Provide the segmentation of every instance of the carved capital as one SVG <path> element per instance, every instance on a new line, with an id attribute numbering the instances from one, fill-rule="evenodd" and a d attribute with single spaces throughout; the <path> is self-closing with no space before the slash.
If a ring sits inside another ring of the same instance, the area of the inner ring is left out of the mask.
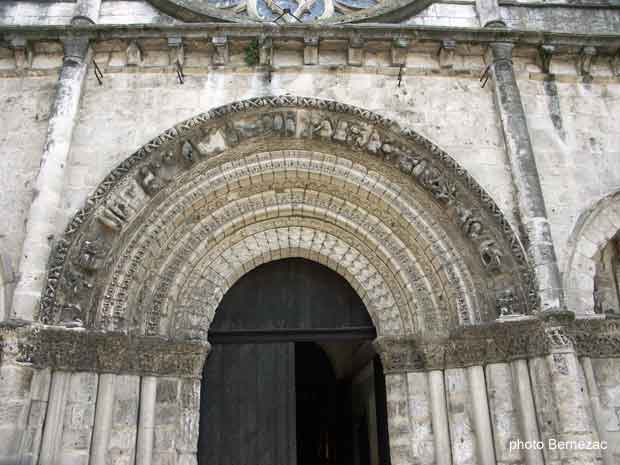
<path id="1" fill-rule="evenodd" d="M 463 327 L 453 331 L 448 338 L 431 340 L 420 337 L 389 338 L 380 337 L 375 340 L 374 346 L 380 356 L 386 372 L 400 372 L 423 371 L 438 369 L 457 368 L 494 363 L 507 362 L 517 359 L 525 359 L 550 355 L 559 356 L 563 353 L 575 353 L 579 356 L 587 356 L 593 358 L 620 358 L 620 320 L 585 320 L 563 319 L 564 324 L 558 324 L 557 318 L 553 324 L 539 318 L 523 317 L 517 320 L 501 321 L 486 325 Z"/>
<path id="2" fill-rule="evenodd" d="M 49 368 L 70 371 L 86 371 L 102 373 L 135 374 L 157 376 L 174 376 L 192 378 L 200 378 L 206 357 L 210 349 L 209 343 L 205 341 L 175 341 L 157 337 L 135 336 L 114 332 L 100 332 L 45 326 L 29 326 L 16 329 L 4 327 L 0 328 L 1 347 L 0 362 L 9 360 L 15 363 L 28 364 L 37 368 Z"/>

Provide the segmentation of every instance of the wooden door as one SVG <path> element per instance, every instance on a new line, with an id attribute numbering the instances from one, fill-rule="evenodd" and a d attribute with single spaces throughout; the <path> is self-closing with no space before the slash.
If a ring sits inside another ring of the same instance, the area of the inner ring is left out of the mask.
<path id="1" fill-rule="evenodd" d="M 295 364 L 294 343 L 288 342 L 273 343 L 214 344 L 205 369 L 205 381 L 202 386 L 203 409 L 201 413 L 200 429 L 199 460 L 200 465 L 296 465 L 295 391 Z"/>

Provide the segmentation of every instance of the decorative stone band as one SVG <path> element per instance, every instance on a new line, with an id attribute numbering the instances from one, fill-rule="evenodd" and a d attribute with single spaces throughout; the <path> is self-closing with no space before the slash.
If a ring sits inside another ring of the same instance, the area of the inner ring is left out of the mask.
<path id="1" fill-rule="evenodd" d="M 158 337 L 133 336 L 121 333 L 98 332 L 37 325 L 32 325 L 19 328 L 5 326 L 0 328 L 0 364 L 11 363 L 27 364 L 37 368 L 49 367 L 58 370 L 149 375 L 150 376 L 171 376 L 187 378 L 200 378 L 210 346 L 209 342 L 191 341 L 173 341 Z"/>
<path id="2" fill-rule="evenodd" d="M 386 373 L 395 373 L 465 367 L 512 361 L 518 359 L 526 359 L 564 351 L 575 351 L 578 356 L 585 356 L 593 358 L 620 358 L 620 320 L 579 320 L 557 325 L 557 321 L 546 321 L 533 317 L 511 322 L 496 322 L 485 325 L 460 328 L 452 333 L 449 338 L 428 340 L 413 337 L 407 338 L 395 338 L 379 337 L 374 344 L 381 357 Z"/>
<path id="3" fill-rule="evenodd" d="M 576 321 L 566 318 L 546 320 L 534 317 L 526 317 L 517 321 L 497 322 L 479 326 L 461 327 L 445 339 L 426 340 L 413 337 L 378 337 L 374 344 L 381 357 L 386 373 L 397 373 L 474 366 L 542 356 L 561 351 L 575 351 L 577 355 L 593 358 L 620 358 L 620 320 L 589 319 Z M 14 363 L 25 364 L 38 368 L 50 367 L 57 370 L 149 375 L 200 378 L 205 361 L 210 349 L 210 343 L 202 341 L 174 341 L 156 337 L 132 336 L 120 333 L 87 331 L 40 325 L 13 327 L 6 325 L 0 327 L 0 364 Z"/>

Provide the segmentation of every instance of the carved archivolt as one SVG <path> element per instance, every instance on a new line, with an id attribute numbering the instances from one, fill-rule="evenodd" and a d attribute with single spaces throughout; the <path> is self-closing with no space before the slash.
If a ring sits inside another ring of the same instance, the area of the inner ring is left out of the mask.
<path id="1" fill-rule="evenodd" d="M 112 171 L 72 220 L 50 259 L 47 285 L 40 305 L 42 322 L 181 338 L 203 339 L 221 297 L 239 277 L 263 262 L 295 255 L 324 263 L 345 277 L 363 298 L 380 335 L 445 334 L 453 327 L 494 319 L 499 300 L 510 298 L 512 312 L 529 313 L 535 305 L 531 274 L 521 245 L 495 203 L 448 155 L 419 135 L 371 112 L 339 103 L 309 98 L 285 96 L 258 98 L 217 108 L 176 126 L 150 142 Z"/>

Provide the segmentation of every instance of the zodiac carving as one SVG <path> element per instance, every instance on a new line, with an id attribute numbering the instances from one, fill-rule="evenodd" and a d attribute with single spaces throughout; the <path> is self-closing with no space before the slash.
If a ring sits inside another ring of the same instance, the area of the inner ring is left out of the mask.
<path id="1" fill-rule="evenodd" d="M 164 184 L 158 176 L 158 172 L 161 166 L 157 163 L 152 163 L 146 166 L 142 166 L 138 171 L 137 179 L 138 183 L 147 194 L 151 196 L 155 195 L 163 186 Z"/>
<path id="2" fill-rule="evenodd" d="M 322 138 L 329 139 L 331 138 L 334 132 L 332 124 L 329 119 L 322 119 L 317 123 L 313 125 L 312 129 L 312 133 L 317 135 Z"/>
<path id="3" fill-rule="evenodd" d="M 496 305 L 497 313 L 500 318 L 515 315 L 514 304 L 515 299 L 512 289 L 504 289 L 497 297 Z"/>
<path id="4" fill-rule="evenodd" d="M 469 238 L 474 239 L 479 237 L 482 232 L 483 228 L 482 222 L 476 217 L 472 211 L 459 205 L 456 208 L 457 216 L 457 220 L 462 230 Z"/>
<path id="5" fill-rule="evenodd" d="M 61 306 L 60 315 L 60 322 L 63 326 L 70 327 L 79 327 L 83 326 L 83 312 L 80 306 L 76 304 L 65 304 Z"/>
<path id="6" fill-rule="evenodd" d="M 563 328 L 558 327 L 545 328 L 545 335 L 549 344 L 553 347 L 564 347 L 569 346 L 572 342 L 570 338 L 565 332 Z"/>
<path id="7" fill-rule="evenodd" d="M 79 297 L 83 291 L 91 289 L 93 286 L 91 282 L 87 280 L 83 274 L 70 269 L 65 272 L 63 279 L 64 281 L 65 287 L 69 295 L 73 298 Z"/>
<path id="8" fill-rule="evenodd" d="M 489 239 L 482 242 L 479 247 L 479 251 L 481 260 L 486 269 L 490 271 L 499 271 L 501 267 L 502 262 L 503 254 L 499 248 L 496 244 L 494 240 Z"/>
<path id="9" fill-rule="evenodd" d="M 186 140 L 183 144 L 182 146 L 181 153 L 184 159 L 191 163 L 195 161 L 194 149 L 192 145 L 189 141 Z"/>
<path id="10" fill-rule="evenodd" d="M 89 271 L 94 271 L 100 267 L 100 259 L 102 252 L 102 245 L 101 240 L 98 238 L 94 240 L 84 240 L 81 245 L 76 262 L 82 269 Z"/>
<path id="11" fill-rule="evenodd" d="M 126 223 L 128 221 L 129 213 L 126 206 L 122 203 L 116 200 L 113 200 L 108 203 L 102 213 L 97 217 L 100 223 L 114 231 L 120 231 Z"/>

